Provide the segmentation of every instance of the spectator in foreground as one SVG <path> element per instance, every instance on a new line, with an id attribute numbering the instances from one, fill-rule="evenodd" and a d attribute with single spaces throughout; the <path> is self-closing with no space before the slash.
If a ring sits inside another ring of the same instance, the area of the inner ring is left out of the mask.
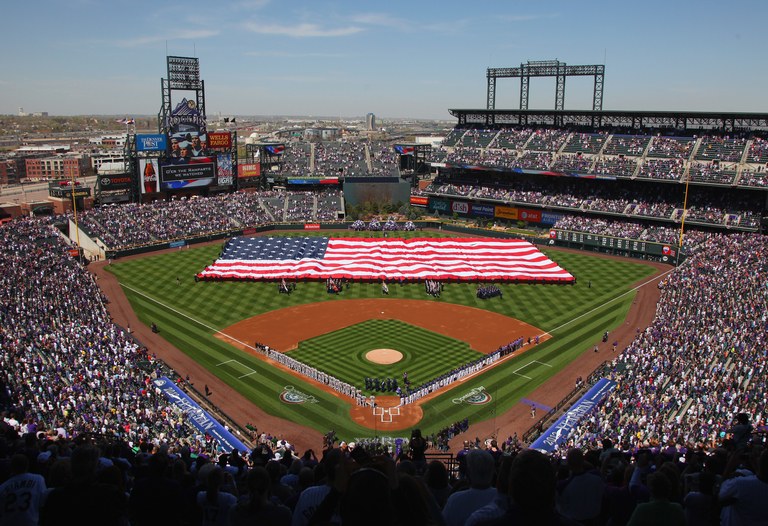
<path id="1" fill-rule="evenodd" d="M 247 499 L 240 503 L 230 510 L 229 521 L 229 526 L 242 526 L 260 524 L 274 526 L 289 526 L 292 518 L 290 509 L 282 505 L 278 505 L 270 502 L 270 477 L 265 468 L 261 466 L 255 466 L 248 474 L 247 483 L 249 492 Z"/>
<path id="2" fill-rule="evenodd" d="M 768 524 L 768 513 L 766 506 L 768 499 L 768 450 L 763 450 L 760 456 L 756 474 L 748 474 L 737 469 L 735 477 L 725 480 L 720 487 L 719 500 L 722 508 L 721 515 L 721 522 L 722 526 L 751 525 Z"/>
<path id="3" fill-rule="evenodd" d="M 0 508 L 0 526 L 37 526 L 39 519 L 39 512 L 46 489 L 45 479 L 40 475 L 29 473 L 29 459 L 23 454 L 19 453 L 12 457 L 10 463 L 10 477 L 0 487 L 0 500 L 3 504 Z"/>
<path id="4" fill-rule="evenodd" d="M 604 484 L 602 477 L 592 469 L 590 465 L 586 463 L 583 452 L 579 449 L 573 448 L 567 452 L 566 461 L 569 472 L 569 476 L 558 485 L 557 507 L 560 513 L 565 516 L 584 524 L 596 524 L 601 512 Z"/>
<path id="5" fill-rule="evenodd" d="M 648 475 L 647 480 L 651 495 L 650 502 L 638 504 L 630 518 L 628 526 L 686 526 L 686 518 L 682 506 L 678 503 L 669 501 L 672 493 L 672 485 L 668 477 L 662 472 L 656 472 Z"/>
<path id="6" fill-rule="evenodd" d="M 492 483 L 495 467 L 493 456 L 488 451 L 480 449 L 473 449 L 466 454 L 467 470 L 467 475 L 469 479 L 470 489 L 456 492 L 449 497 L 443 510 L 443 517 L 447 526 L 462 526 L 473 512 L 492 502 L 497 493 Z"/>

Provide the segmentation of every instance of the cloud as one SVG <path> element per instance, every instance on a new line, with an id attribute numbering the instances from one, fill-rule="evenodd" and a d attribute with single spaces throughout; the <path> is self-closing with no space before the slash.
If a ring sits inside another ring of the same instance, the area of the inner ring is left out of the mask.
<path id="1" fill-rule="evenodd" d="M 398 28 L 403 28 L 408 26 L 410 24 L 406 20 L 394 17 L 386 13 L 361 13 L 350 17 L 351 21 L 361 24 Z"/>
<path id="2" fill-rule="evenodd" d="M 219 35 L 219 31 L 215 30 L 195 30 L 189 29 L 187 30 L 179 30 L 170 32 L 166 32 L 158 35 L 152 35 L 142 36 L 127 40 L 118 41 L 117 44 L 120 47 L 137 47 L 166 41 L 179 40 L 191 40 L 209 38 Z"/>
<path id="3" fill-rule="evenodd" d="M 347 36 L 359 33 L 363 31 L 361 27 L 352 26 L 336 28 L 322 28 L 316 24 L 306 23 L 290 26 L 274 24 L 259 24 L 251 22 L 245 24 L 245 28 L 250 31 L 261 34 L 284 36 L 296 38 L 319 37 L 334 37 Z"/>

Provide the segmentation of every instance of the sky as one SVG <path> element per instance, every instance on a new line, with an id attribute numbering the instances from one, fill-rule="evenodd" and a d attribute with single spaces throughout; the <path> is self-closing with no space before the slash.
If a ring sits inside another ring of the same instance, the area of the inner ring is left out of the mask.
<path id="1" fill-rule="evenodd" d="M 515 67 L 530 60 L 559 60 L 570 65 L 606 64 L 603 110 L 768 112 L 768 53 L 765 45 L 768 4 L 765 0 L 568 1 L 468 0 L 423 1 L 229 0 L 184 1 L 38 0 L 8 2 L 2 7 L 3 29 L 0 33 L 0 114 L 47 111 L 52 115 L 156 115 L 161 105 L 160 79 L 166 76 L 166 55 L 199 57 L 209 119 L 212 115 L 285 115 L 358 117 L 372 111 L 379 118 L 451 119 L 448 108 L 485 108 L 487 87 L 486 70 L 490 67 Z M 565 109 L 591 109 L 593 81 L 589 76 L 566 79 Z M 531 79 L 529 109 L 554 109 L 555 79 Z M 519 79 L 498 79 L 496 90 L 496 109 L 519 108 Z M 172 92 L 174 105 L 187 93 Z"/>

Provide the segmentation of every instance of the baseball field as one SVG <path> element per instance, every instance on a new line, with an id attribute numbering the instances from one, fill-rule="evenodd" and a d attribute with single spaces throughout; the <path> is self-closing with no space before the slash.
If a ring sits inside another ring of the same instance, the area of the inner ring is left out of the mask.
<path id="1" fill-rule="evenodd" d="M 600 340 L 602 333 L 622 325 L 635 296 L 634 288 L 658 270 L 640 261 L 596 257 L 586 253 L 544 249 L 546 255 L 577 278 L 576 285 L 500 284 L 504 296 L 485 300 L 476 298 L 476 284 L 447 283 L 439 299 L 425 293 L 423 284 L 391 285 L 385 297 L 378 283 L 352 283 L 339 294 L 328 294 L 323 282 L 299 282 L 292 294 L 278 294 L 276 283 L 232 282 L 196 282 L 192 277 L 219 256 L 223 242 L 122 260 L 106 267 L 118 280 L 139 320 L 147 325 L 154 323 L 160 328 L 160 336 L 267 414 L 312 428 L 321 434 L 333 428 L 340 437 L 348 439 L 378 435 L 405 436 L 413 426 L 430 433 L 467 417 L 471 422 L 488 421 L 506 412 Z M 398 407 L 400 401 L 384 390 L 365 390 L 365 378 L 392 378 L 401 382 L 405 372 L 412 385 L 418 385 L 480 358 L 520 336 L 533 342 L 499 363 L 408 406 Z M 263 343 L 302 362 L 359 388 L 379 401 L 377 409 L 357 406 L 353 400 L 299 376 L 255 350 L 256 342 Z M 419 237 L 444 236 L 443 232 L 418 232 Z M 375 351 L 395 351 L 383 361 Z M 356 234 L 333 231 L 332 236 Z"/>

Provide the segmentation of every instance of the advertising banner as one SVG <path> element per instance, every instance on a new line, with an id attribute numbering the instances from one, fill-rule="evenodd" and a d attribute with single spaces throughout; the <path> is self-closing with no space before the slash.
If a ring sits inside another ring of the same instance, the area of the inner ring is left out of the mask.
<path id="1" fill-rule="evenodd" d="M 518 220 L 518 209 L 516 208 L 504 206 L 495 206 L 495 217 L 507 219 Z"/>
<path id="2" fill-rule="evenodd" d="M 416 206 L 425 207 L 428 205 L 429 199 L 428 197 L 416 196 L 411 196 L 410 199 L 410 203 L 412 206 Z"/>
<path id="3" fill-rule="evenodd" d="M 617 383 L 606 378 L 602 378 L 547 430 L 531 444 L 531 448 L 551 453 L 557 445 L 564 443 L 568 438 L 570 433 L 584 420 L 600 401 L 616 387 Z"/>
<path id="4" fill-rule="evenodd" d="M 167 137 L 163 134 L 140 134 L 136 136 L 136 149 L 141 152 L 152 151 L 165 151 L 167 148 Z"/>
<path id="5" fill-rule="evenodd" d="M 554 225 L 558 221 L 564 217 L 564 215 L 559 213 L 546 212 L 542 212 L 541 217 L 541 223 L 549 225 Z"/>
<path id="6" fill-rule="evenodd" d="M 238 178 L 260 177 L 260 164 L 256 163 L 239 163 L 238 166 Z"/>
<path id="7" fill-rule="evenodd" d="M 231 186 L 233 183 L 233 175 L 232 156 L 230 152 L 217 153 L 217 184 L 220 186 Z"/>
<path id="8" fill-rule="evenodd" d="M 430 198 L 429 201 L 430 209 L 431 207 L 434 211 L 443 212 L 448 212 L 449 210 L 450 204 L 447 200 Z"/>
<path id="9" fill-rule="evenodd" d="M 153 193 L 159 191 L 159 173 L 158 158 L 140 158 L 138 165 L 141 192 L 142 194 Z"/>
<path id="10" fill-rule="evenodd" d="M 541 221 L 541 210 L 521 209 L 519 211 L 519 219 L 530 222 L 537 223 Z"/>
<path id="11" fill-rule="evenodd" d="M 211 149 L 230 149 L 232 145 L 231 133 L 227 132 L 212 132 L 207 134 L 208 138 L 208 147 Z"/>
<path id="12" fill-rule="evenodd" d="M 469 203 L 462 201 L 453 201 L 451 205 L 451 210 L 453 213 L 468 214 L 470 206 Z"/>
<path id="13" fill-rule="evenodd" d="M 129 189 L 132 181 L 132 178 L 130 174 L 111 174 L 107 175 L 101 175 L 97 178 L 99 189 L 103 191 L 122 190 Z"/>
<path id="14" fill-rule="evenodd" d="M 472 214 L 476 216 L 489 217 L 494 217 L 495 211 L 495 207 L 492 205 L 472 204 L 471 208 Z"/>
<path id="15" fill-rule="evenodd" d="M 216 172 L 215 163 L 211 162 L 197 162 L 185 164 L 160 164 L 160 188 L 163 190 L 173 190 L 185 188 L 208 186 L 214 184 Z"/>
<path id="16" fill-rule="evenodd" d="M 310 224 L 305 224 L 304 227 L 305 230 L 319 230 L 320 228 L 320 224 L 314 223 Z"/>
<path id="17" fill-rule="evenodd" d="M 168 400 L 183 412 L 189 420 L 200 432 L 215 438 L 218 442 L 222 452 L 230 452 L 234 450 L 247 453 L 248 448 L 238 439 L 201 407 L 167 377 L 162 377 L 153 381 L 154 386 L 162 392 Z"/>

